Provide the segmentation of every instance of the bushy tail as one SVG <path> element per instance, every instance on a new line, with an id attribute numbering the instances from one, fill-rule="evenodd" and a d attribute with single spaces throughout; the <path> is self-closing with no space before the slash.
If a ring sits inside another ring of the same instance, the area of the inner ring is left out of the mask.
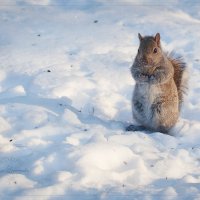
<path id="1" fill-rule="evenodd" d="M 188 73 L 186 64 L 181 56 L 177 57 L 174 56 L 174 53 L 170 53 L 169 55 L 168 53 L 168 58 L 171 62 L 174 68 L 174 80 L 177 87 L 179 100 L 179 111 L 181 108 L 181 106 L 184 100 L 184 95 L 186 94 L 188 87 Z"/>

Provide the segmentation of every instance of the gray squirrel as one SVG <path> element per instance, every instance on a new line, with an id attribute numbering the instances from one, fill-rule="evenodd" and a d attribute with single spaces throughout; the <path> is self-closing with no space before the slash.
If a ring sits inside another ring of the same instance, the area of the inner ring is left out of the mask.
<path id="1" fill-rule="evenodd" d="M 184 94 L 187 88 L 186 68 L 187 68 L 181 57 L 175 58 L 171 55 L 164 52 L 161 47 L 160 34 L 158 33 L 154 36 L 148 36 L 142 37 L 140 33 L 138 35 L 140 42 L 139 48 L 133 64 L 131 68 L 131 73 L 136 83 L 135 86 L 132 99 L 132 111 L 134 119 L 142 126 L 130 125 L 125 129 L 128 131 L 148 130 L 153 131 L 158 131 L 164 133 L 168 133 L 171 129 L 176 123 L 179 117 L 182 103 L 184 98 Z"/>

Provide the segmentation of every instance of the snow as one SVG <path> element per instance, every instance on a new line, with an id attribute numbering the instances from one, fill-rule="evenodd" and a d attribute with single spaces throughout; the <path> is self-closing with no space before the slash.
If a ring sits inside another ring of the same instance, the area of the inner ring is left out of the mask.
<path id="1" fill-rule="evenodd" d="M 141 1 L 97 0 L 92 1 L 88 0 L 65 1 L 61 0 L 1 0 L 0 9 L 0 125 L 0 199 L 26 200 L 31 199 L 65 199 L 69 200 L 80 199 L 97 199 L 122 200 L 139 199 L 143 200 L 200 199 L 200 81 L 199 77 L 200 69 L 200 40 L 200 18 L 199 5 L 197 1 L 170 1 L 164 2 L 148 0 Z M 131 132 L 125 132 L 124 127 L 128 124 L 133 122 L 131 111 L 131 99 L 134 83 L 130 73 L 130 68 L 138 47 L 138 31 L 143 35 L 153 34 L 160 32 L 163 46 L 165 50 L 174 50 L 183 56 L 188 65 L 190 81 L 189 91 L 180 118 L 171 135 L 166 135 L 161 133 Z"/>

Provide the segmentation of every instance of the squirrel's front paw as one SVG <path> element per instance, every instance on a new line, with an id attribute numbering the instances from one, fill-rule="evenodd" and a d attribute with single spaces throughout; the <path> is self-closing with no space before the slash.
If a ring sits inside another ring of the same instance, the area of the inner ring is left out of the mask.
<path id="1" fill-rule="evenodd" d="M 155 78 L 155 76 L 153 75 L 149 75 L 149 80 L 154 80 Z"/>
<path id="2" fill-rule="evenodd" d="M 148 81 L 148 76 L 144 74 L 140 74 L 139 77 L 140 81 Z"/>

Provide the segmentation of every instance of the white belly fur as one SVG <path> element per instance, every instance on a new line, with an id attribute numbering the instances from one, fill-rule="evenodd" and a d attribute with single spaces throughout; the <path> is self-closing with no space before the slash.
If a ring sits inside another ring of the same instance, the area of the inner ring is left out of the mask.
<path id="1" fill-rule="evenodd" d="M 135 100 L 139 100 L 141 103 L 142 101 L 143 109 L 144 110 L 142 116 L 135 108 L 133 104 L 133 114 L 135 117 L 137 121 L 137 118 L 139 122 L 147 126 L 151 125 L 154 126 L 156 125 L 156 117 L 155 115 L 152 119 L 152 112 L 151 107 L 156 98 L 160 96 L 162 92 L 158 86 L 157 84 L 155 87 L 155 85 L 144 83 L 146 84 L 138 84 L 135 88 L 135 90 L 133 94 L 133 101 Z"/>

